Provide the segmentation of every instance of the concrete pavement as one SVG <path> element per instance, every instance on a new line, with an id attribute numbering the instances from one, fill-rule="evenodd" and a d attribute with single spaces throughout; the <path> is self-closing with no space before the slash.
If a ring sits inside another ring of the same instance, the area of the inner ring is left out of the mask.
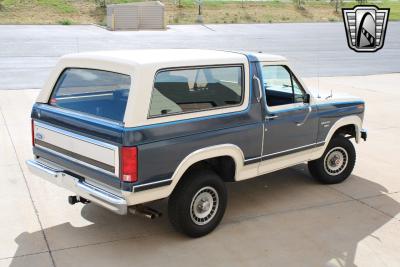
<path id="1" fill-rule="evenodd" d="M 322 91 L 332 89 L 364 97 L 367 103 L 365 126 L 369 129 L 369 140 L 357 146 L 358 158 L 354 173 L 345 183 L 330 186 L 320 185 L 309 177 L 305 164 L 246 181 L 229 185 L 229 204 L 222 224 L 211 235 L 198 239 L 189 239 L 173 231 L 166 217 L 152 221 L 133 216 L 119 216 L 91 204 L 70 206 L 67 202 L 68 192 L 29 174 L 24 162 L 31 157 L 30 109 L 38 90 L 0 90 L 0 188 L 2 213 L 0 223 L 0 266 L 206 266 L 400 266 L 400 183 L 398 171 L 400 144 L 399 93 L 400 73 L 370 76 L 321 78 L 319 82 Z M 317 78 L 308 78 L 306 83 L 314 87 L 318 84 Z M 165 212 L 166 201 L 153 204 Z"/>
<path id="2" fill-rule="evenodd" d="M 57 59 L 64 54 L 97 50 L 151 48 L 202 48 L 232 50 L 262 51 L 268 53 L 280 54 L 287 57 L 302 76 L 315 77 L 320 76 L 365 75 L 400 72 L 400 22 L 390 22 L 388 26 L 384 48 L 376 53 L 356 53 L 348 48 L 343 23 L 297 23 L 263 24 L 207 25 L 171 25 L 166 31 L 136 31 L 112 32 L 96 26 L 85 26 L 81 25 L 69 26 L 53 25 L 49 26 L 5 25 L 0 26 L 0 89 L 15 89 L 40 88 Z"/>

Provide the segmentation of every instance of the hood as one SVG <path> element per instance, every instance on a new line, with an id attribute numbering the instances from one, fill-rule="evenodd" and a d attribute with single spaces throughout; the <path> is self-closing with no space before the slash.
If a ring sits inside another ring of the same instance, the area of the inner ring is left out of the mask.
<path id="1" fill-rule="evenodd" d="M 316 103 L 316 104 L 323 103 L 327 103 L 348 102 L 364 102 L 361 98 L 344 93 L 335 92 L 333 91 L 319 90 L 319 93 L 317 89 L 310 89 L 311 92 Z"/>

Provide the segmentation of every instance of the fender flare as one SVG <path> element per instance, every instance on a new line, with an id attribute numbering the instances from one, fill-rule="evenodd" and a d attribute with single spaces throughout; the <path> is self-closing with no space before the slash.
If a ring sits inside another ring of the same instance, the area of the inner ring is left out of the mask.
<path id="1" fill-rule="evenodd" d="M 172 176 L 172 183 L 173 189 L 182 177 L 185 172 L 192 166 L 200 161 L 223 156 L 229 156 L 234 160 L 235 164 L 235 170 L 234 181 L 237 177 L 244 165 L 244 156 L 242 150 L 237 146 L 233 144 L 223 144 L 202 148 L 197 150 L 191 153 L 182 160 L 174 172 Z"/>
<path id="2" fill-rule="evenodd" d="M 197 150 L 193 152 L 188 155 L 183 159 L 175 170 L 171 178 L 171 183 L 170 185 L 138 192 L 133 193 L 129 192 L 122 192 L 127 201 L 129 205 L 133 205 L 147 202 L 168 197 L 173 191 L 185 172 L 194 164 L 203 160 L 209 159 L 214 157 L 227 156 L 233 158 L 235 165 L 235 181 L 244 166 L 244 156 L 242 150 L 238 146 L 231 144 L 223 144 L 202 148 Z"/>
<path id="3" fill-rule="evenodd" d="M 326 138 L 325 137 L 325 142 L 328 143 L 331 139 L 335 132 L 340 128 L 344 126 L 350 125 L 354 125 L 356 133 L 355 139 L 356 143 L 358 143 L 360 139 L 360 134 L 362 126 L 362 121 L 360 117 L 355 115 L 351 115 L 342 118 L 335 122 L 334 124 L 329 131 Z"/>
<path id="4" fill-rule="evenodd" d="M 340 128 L 347 125 L 354 125 L 356 133 L 355 140 L 358 144 L 361 137 L 362 120 L 359 116 L 353 115 L 349 115 L 338 120 L 333 124 L 324 140 L 324 145 L 320 147 L 316 148 L 315 152 L 312 154 L 311 159 L 312 160 L 320 158 L 322 156 L 326 149 L 335 132 Z"/>

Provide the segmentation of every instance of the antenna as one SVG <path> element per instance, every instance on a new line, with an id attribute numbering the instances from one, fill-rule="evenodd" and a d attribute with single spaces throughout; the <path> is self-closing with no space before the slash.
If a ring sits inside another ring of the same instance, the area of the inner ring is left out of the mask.
<path id="1" fill-rule="evenodd" d="M 331 94 L 324 99 L 327 99 L 333 97 L 333 93 L 332 88 L 330 93 Z"/>
<path id="2" fill-rule="evenodd" d="M 77 49 L 77 53 L 80 53 L 80 50 L 79 45 L 80 47 L 79 42 L 79 37 L 76 37 L 76 43 Z"/>
<path id="3" fill-rule="evenodd" d="M 320 55 L 319 54 L 320 49 L 319 48 L 319 38 L 317 38 L 317 98 L 321 98 L 320 93 L 320 79 L 319 58 Z"/>

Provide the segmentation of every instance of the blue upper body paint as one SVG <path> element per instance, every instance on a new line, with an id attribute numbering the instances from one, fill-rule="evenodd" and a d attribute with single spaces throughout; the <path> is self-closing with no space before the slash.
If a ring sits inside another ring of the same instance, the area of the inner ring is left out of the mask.
<path id="1" fill-rule="evenodd" d="M 58 108 L 50 107 L 46 104 L 36 103 L 32 110 L 32 118 L 61 128 L 79 134 L 95 139 L 111 143 L 118 146 L 138 146 L 139 155 L 139 180 L 136 184 L 141 184 L 168 179 L 182 160 L 195 150 L 210 146 L 227 143 L 237 145 L 243 152 L 245 158 L 254 158 L 262 156 L 260 148 L 262 144 L 264 118 L 267 111 L 265 99 L 265 91 L 263 90 L 263 100 L 260 104 L 256 98 L 255 87 L 253 83 L 253 75 L 259 76 L 262 81 L 261 67 L 256 57 L 251 54 L 246 54 L 249 64 L 249 103 L 247 108 L 242 111 L 174 121 L 150 125 L 127 128 L 118 123 L 92 117 Z M 354 107 L 364 102 L 357 101 L 326 103 L 315 106 L 316 110 L 313 115 L 315 119 L 321 116 L 332 119 L 352 114 L 359 114 L 360 110 Z M 127 187 L 126 183 L 119 183 L 118 177 L 106 177 L 102 175 L 101 181 L 115 187 Z M 80 165 L 80 172 L 92 176 L 94 172 Z M 55 157 L 36 149 L 36 153 L 43 157 Z M 70 167 L 70 172 L 74 171 L 72 163 L 63 164 Z M 275 112 L 295 111 L 299 108 L 294 108 Z"/>

